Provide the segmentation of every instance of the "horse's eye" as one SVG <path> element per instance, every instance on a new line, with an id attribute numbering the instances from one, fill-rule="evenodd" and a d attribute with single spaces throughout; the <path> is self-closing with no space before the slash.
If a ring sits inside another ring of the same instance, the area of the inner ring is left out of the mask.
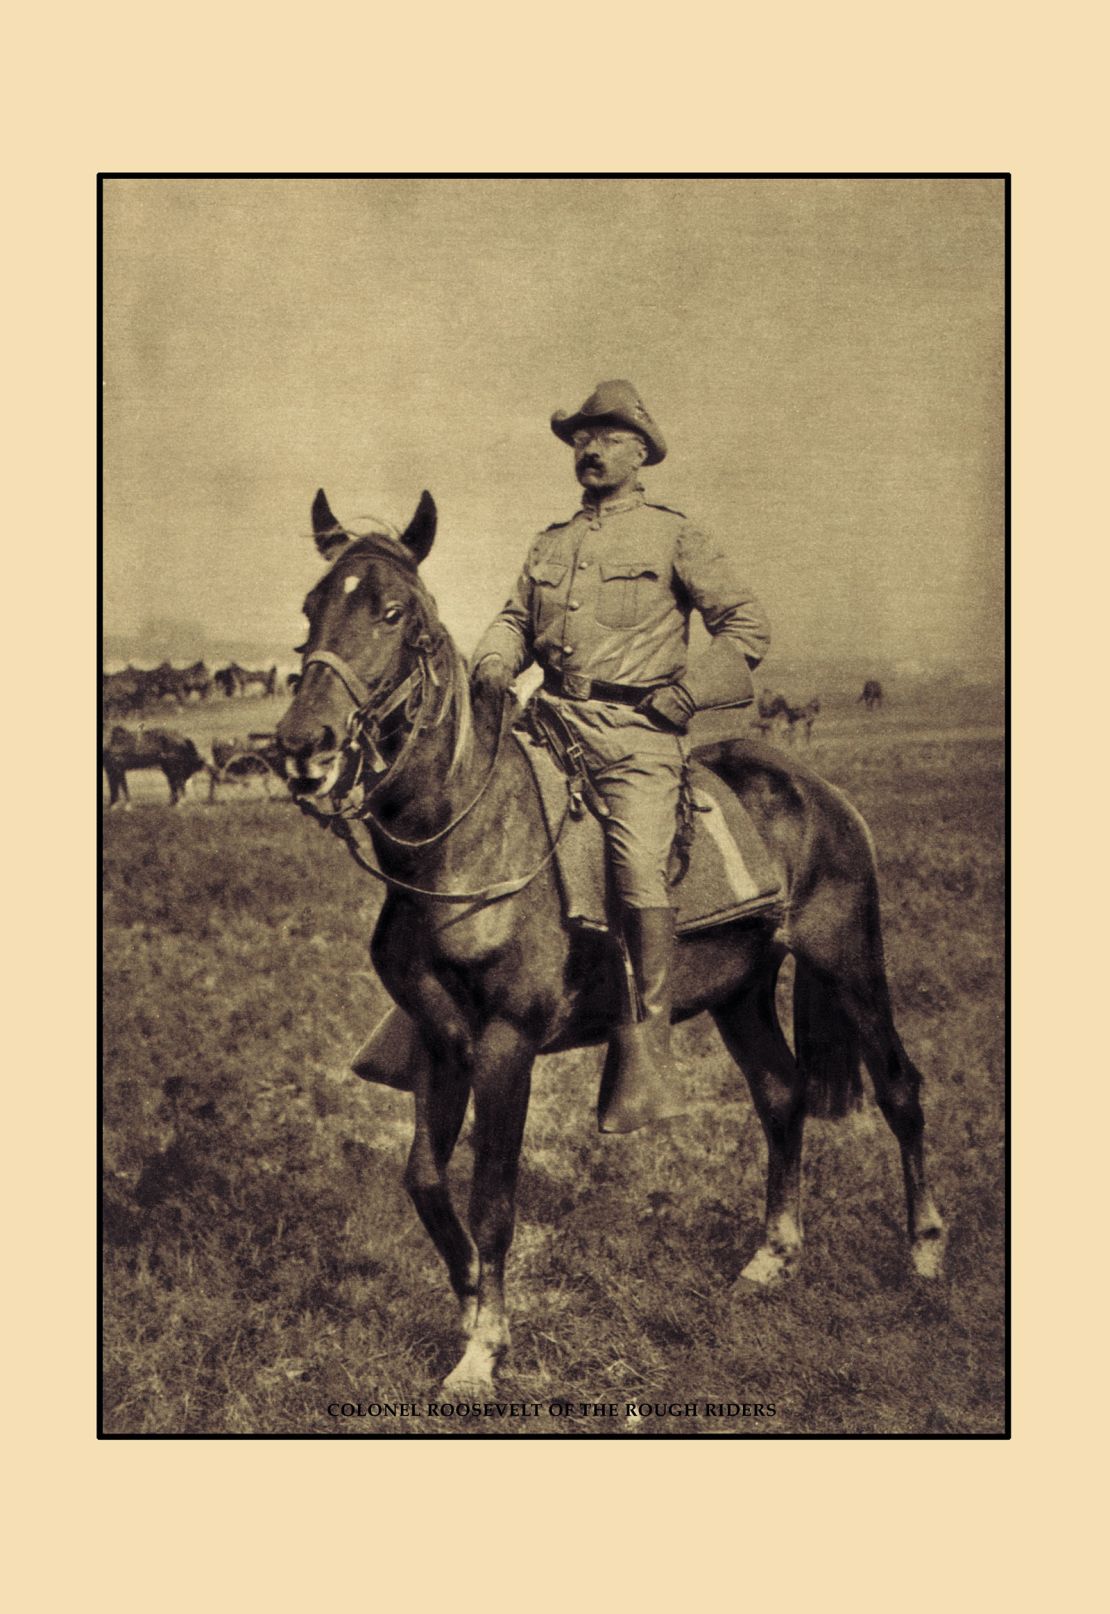
<path id="1" fill-rule="evenodd" d="M 399 621 L 403 613 L 401 605 L 396 604 L 389 604 L 383 612 L 383 621 L 391 625 Z"/>

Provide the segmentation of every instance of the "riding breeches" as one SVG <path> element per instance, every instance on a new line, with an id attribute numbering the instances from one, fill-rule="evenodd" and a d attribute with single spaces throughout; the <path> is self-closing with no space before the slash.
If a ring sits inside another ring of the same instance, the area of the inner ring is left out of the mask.
<path id="1" fill-rule="evenodd" d="M 675 837 L 686 748 L 680 735 L 661 730 L 645 715 L 626 706 L 597 701 L 572 701 L 544 695 L 543 700 L 552 706 L 581 745 L 589 778 L 609 811 L 603 820 L 610 871 L 617 897 L 628 908 L 656 908 L 670 905 L 668 866 Z"/>

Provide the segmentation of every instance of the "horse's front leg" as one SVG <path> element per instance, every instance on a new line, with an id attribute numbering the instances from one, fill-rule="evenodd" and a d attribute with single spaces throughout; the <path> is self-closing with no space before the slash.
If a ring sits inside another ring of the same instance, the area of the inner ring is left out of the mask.
<path id="1" fill-rule="evenodd" d="M 477 1304 L 464 1355 L 444 1382 L 444 1391 L 469 1397 L 492 1394 L 494 1373 L 510 1344 L 510 1331 L 504 1303 L 504 1265 L 513 1234 L 518 1170 L 529 1096 L 535 1046 L 506 1021 L 494 1021 L 475 1044 L 472 1073 L 475 1108 L 474 1148 L 475 1158 L 468 1220 L 478 1256 Z"/>
<path id="2" fill-rule="evenodd" d="M 476 1315 L 479 1266 L 478 1254 L 452 1203 L 446 1172 L 463 1122 L 469 1095 L 469 1083 L 459 1063 L 446 1057 L 423 1059 L 415 1081 L 416 1127 L 404 1178 L 405 1186 L 424 1226 L 447 1267 L 450 1282 L 460 1304 L 463 1334 L 469 1335 Z"/>

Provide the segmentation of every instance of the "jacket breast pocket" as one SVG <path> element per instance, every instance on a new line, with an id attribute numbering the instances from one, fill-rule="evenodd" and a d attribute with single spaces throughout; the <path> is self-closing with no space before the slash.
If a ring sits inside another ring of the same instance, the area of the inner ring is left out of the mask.
<path id="1" fill-rule="evenodd" d="M 532 583 L 546 589 L 555 589 L 562 583 L 568 568 L 567 563 L 547 560 L 538 560 L 529 563 L 527 570 Z"/>
<path id="2" fill-rule="evenodd" d="M 644 619 L 659 588 L 660 574 L 656 564 L 641 561 L 603 562 L 599 568 L 600 578 L 596 608 L 596 620 L 603 626 L 620 629 L 633 629 Z"/>
<path id="3" fill-rule="evenodd" d="M 568 571 L 568 563 L 546 560 L 537 560 L 528 564 L 527 571 L 531 584 L 533 624 L 537 627 L 542 625 L 556 606 L 558 593 Z"/>

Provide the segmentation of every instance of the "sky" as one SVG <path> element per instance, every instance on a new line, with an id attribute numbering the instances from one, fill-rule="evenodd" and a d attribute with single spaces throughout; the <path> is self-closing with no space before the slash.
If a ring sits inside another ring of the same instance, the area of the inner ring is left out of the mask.
<path id="1" fill-rule="evenodd" d="M 198 634 L 263 642 L 291 663 L 303 626 L 299 603 L 320 572 L 307 513 L 319 485 L 343 522 L 374 514 L 403 526 L 426 486 L 440 507 L 439 538 L 424 570 L 445 621 L 465 651 L 504 601 L 534 533 L 572 514 L 580 498 L 568 450 L 549 430 L 551 411 L 576 409 L 602 378 L 631 378 L 668 441 L 668 459 L 644 474 L 649 498 L 677 507 L 723 537 L 772 618 L 773 654 L 997 671 L 1003 650 L 1004 508 L 1004 194 L 1000 180 L 109 180 L 104 189 L 104 597 L 106 633 L 131 636 L 155 620 L 196 623 Z"/>

